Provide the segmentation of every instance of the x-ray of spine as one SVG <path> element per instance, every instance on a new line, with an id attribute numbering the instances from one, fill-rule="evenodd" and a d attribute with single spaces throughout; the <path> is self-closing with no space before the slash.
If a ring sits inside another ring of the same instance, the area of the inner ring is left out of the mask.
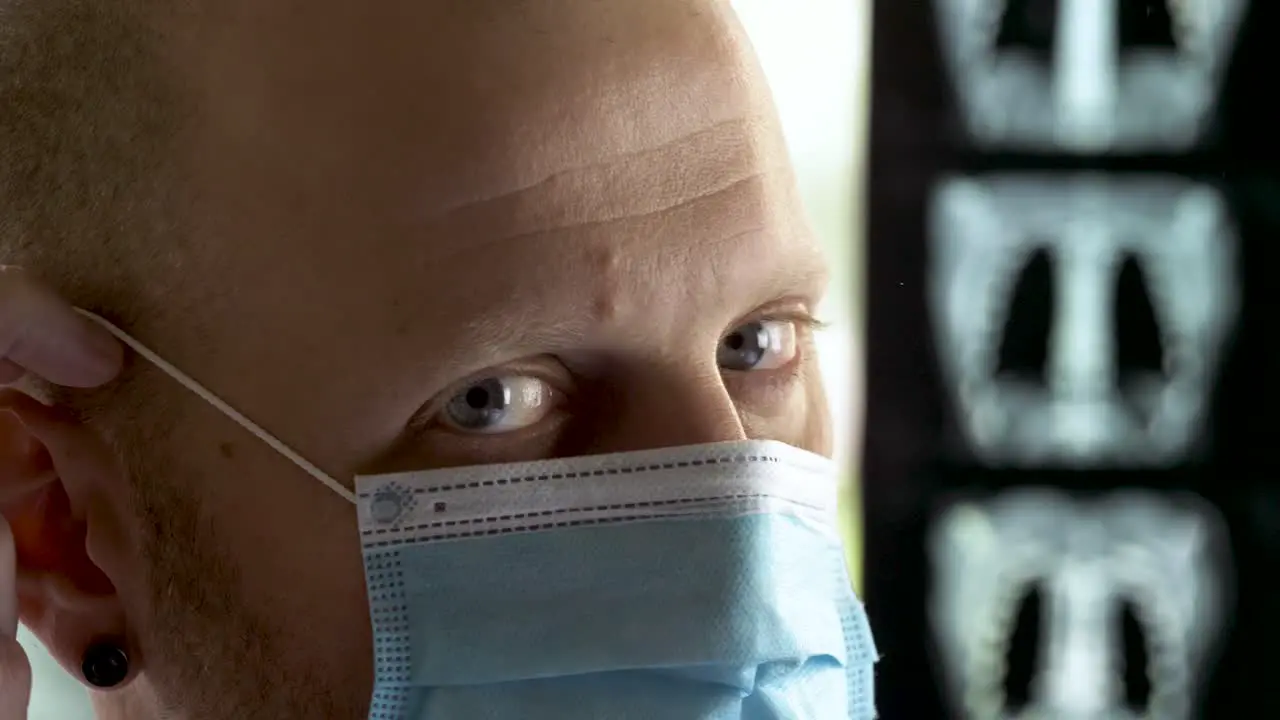
<path id="1" fill-rule="evenodd" d="M 1172 47 L 1123 47 L 1120 29 L 1121 0 L 1059 0 L 1039 3 L 1041 8 L 1056 8 L 1056 17 L 1048 18 L 1051 51 L 1046 58 L 1024 47 L 997 47 L 998 36 L 1016 0 L 935 0 L 941 45 L 967 129 L 978 146 L 1025 150 L 1094 153 L 1105 151 L 1182 151 L 1197 143 L 1210 119 L 1248 0 L 1165 0 L 1171 26 Z"/>
<path id="2" fill-rule="evenodd" d="M 1201 435 L 1220 356 L 1237 315 L 1236 238 L 1226 204 L 1215 188 L 1179 178 L 1159 176 L 1130 177 L 1091 175 L 1009 175 L 946 178 L 936 186 L 930 218 L 929 302 L 943 376 L 958 409 L 958 422 L 974 454 L 987 465 L 1018 467 L 1161 467 L 1181 461 Z M 1053 265 L 1053 305 L 1043 383 L 997 376 L 998 353 L 1017 278 L 1035 251 L 1046 251 Z M 1162 368 L 1118 382 L 1114 311 L 1118 272 L 1126 257 L 1135 260 L 1145 276 L 1163 350 Z"/>
<path id="3" fill-rule="evenodd" d="M 1042 718 L 1061 720 L 1188 720 L 1196 716 L 1197 693 L 1218 648 L 1224 618 L 1231 604 L 1231 573 L 1223 525 L 1213 509 L 1193 496 L 1158 495 L 1140 491 L 1118 491 L 1101 501 L 1076 501 L 1057 491 L 1029 488 L 1007 492 L 991 501 L 956 504 L 939 517 L 929 542 L 935 575 L 929 608 L 941 662 L 957 708 L 966 720 L 1008 720 Z M 1029 703 L 1021 709 L 1007 707 L 1004 690 L 1006 656 L 1021 600 L 1037 585 L 1045 598 L 1040 647 Z M 1147 707 L 1129 708 L 1125 704 L 1121 608 L 1124 603 L 1135 609 L 1146 643 L 1150 689 Z"/>

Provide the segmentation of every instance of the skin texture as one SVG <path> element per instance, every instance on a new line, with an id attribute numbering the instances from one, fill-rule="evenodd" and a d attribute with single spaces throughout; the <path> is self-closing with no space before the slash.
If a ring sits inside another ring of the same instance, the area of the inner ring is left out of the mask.
<path id="1" fill-rule="evenodd" d="M 192 16 L 166 16 L 167 59 L 196 109 L 177 139 L 186 206 L 183 243 L 166 251 L 164 286 L 182 295 L 133 298 L 143 317 L 125 328 L 333 476 L 348 481 L 357 474 L 644 449 L 751 437 L 774 439 L 829 454 L 829 423 L 808 321 L 825 288 L 824 265 L 799 203 L 768 91 L 744 35 L 725 2 L 707 0 L 470 2 L 288 0 L 232 0 Z M 93 696 L 100 718 L 293 719 L 367 717 L 372 678 L 371 635 L 353 507 L 176 384 L 130 357 L 127 379 L 134 397 L 61 391 L 53 408 L 14 391 L 0 396 L 0 503 L 17 539 L 21 618 L 74 674 L 88 645 L 102 637 L 123 641 L 133 660 L 128 684 Z M 538 389 L 544 402 L 509 414 L 499 432 L 469 432 L 450 420 L 449 401 L 488 377 Z M 736 330 L 758 321 L 778 338 L 778 349 L 751 368 L 725 366 Z M 55 288 L 75 302 L 79 285 Z"/>

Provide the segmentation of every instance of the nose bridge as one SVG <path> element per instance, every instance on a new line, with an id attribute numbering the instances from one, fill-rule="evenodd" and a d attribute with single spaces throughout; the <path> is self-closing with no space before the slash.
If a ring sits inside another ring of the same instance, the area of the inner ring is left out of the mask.
<path id="1" fill-rule="evenodd" d="M 611 421 L 600 424 L 593 443 L 595 450 L 600 453 L 621 452 L 710 443 L 737 441 L 747 439 L 746 431 L 733 399 L 717 372 L 690 373 L 686 371 L 650 375 L 643 379 L 636 379 L 616 395 L 618 402 L 611 410 Z"/>

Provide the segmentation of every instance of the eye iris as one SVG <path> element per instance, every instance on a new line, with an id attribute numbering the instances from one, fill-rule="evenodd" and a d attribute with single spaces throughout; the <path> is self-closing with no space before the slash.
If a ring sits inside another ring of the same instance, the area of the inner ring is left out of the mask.
<path id="1" fill-rule="evenodd" d="M 447 410 L 451 420 L 459 426 L 468 429 L 482 429 L 502 420 L 510 404 L 508 389 L 499 378 L 485 380 L 476 384 L 457 396 L 450 402 Z"/>
<path id="2" fill-rule="evenodd" d="M 761 322 L 747 324 L 723 339 L 723 351 L 720 358 L 720 364 L 729 369 L 749 369 L 759 364 L 770 345 L 768 329 Z"/>

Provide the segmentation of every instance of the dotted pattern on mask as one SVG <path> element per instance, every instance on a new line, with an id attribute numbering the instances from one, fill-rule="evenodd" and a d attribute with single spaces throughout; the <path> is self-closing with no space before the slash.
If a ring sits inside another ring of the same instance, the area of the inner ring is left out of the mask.
<path id="1" fill-rule="evenodd" d="M 418 502 L 417 497 L 411 490 L 398 483 L 393 482 L 375 492 L 369 504 L 371 514 L 375 522 L 391 527 L 399 526 L 403 518 L 407 517 L 416 509 Z M 379 517 L 383 512 L 387 513 L 387 517 Z M 385 505 L 387 509 L 383 510 L 379 507 Z M 368 494 L 362 498 L 368 499 Z"/>
<path id="2" fill-rule="evenodd" d="M 846 669 L 848 686 L 850 715 L 852 720 L 873 720 L 878 717 L 875 705 L 875 666 L 879 659 L 865 608 L 859 599 L 855 597 L 840 606 L 840 617 L 848 656 Z M 833 569 L 840 587 L 849 588 L 852 595 L 852 584 L 845 562 L 843 551 L 838 548 L 832 553 L 835 566 Z"/>
<path id="3" fill-rule="evenodd" d="M 409 619 L 407 611 L 405 587 L 399 550 L 366 552 L 365 562 L 375 649 L 375 673 L 376 683 L 368 720 L 407 720 L 407 690 L 411 676 L 411 664 L 409 634 Z"/>
<path id="4" fill-rule="evenodd" d="M 361 531 L 365 538 L 390 532 L 408 532 L 446 528 L 488 525 L 492 523 L 567 517 L 583 513 L 671 508 L 707 503 L 724 503 L 716 512 L 747 509 L 764 499 L 780 499 L 766 493 L 741 493 L 685 498 L 662 501 L 653 501 L 556 509 L 526 513 L 516 513 L 458 520 L 442 521 L 382 529 Z M 456 539 L 510 534 L 543 530 L 623 523 L 668 518 L 673 516 L 662 512 L 645 513 L 641 512 L 602 518 L 587 518 L 523 523 L 516 526 L 500 528 L 480 528 L 436 535 L 365 543 L 365 548 L 383 548 Z"/>
<path id="5" fill-rule="evenodd" d="M 408 498 L 405 507 L 394 522 L 382 523 L 382 527 L 361 530 L 366 550 L 414 544 L 545 530 L 652 520 L 667 517 L 664 513 L 638 513 L 606 518 L 593 518 L 524 523 L 516 527 L 467 530 L 424 537 L 372 542 L 371 537 L 396 532 L 432 530 L 448 527 L 472 527 L 497 522 L 570 516 L 576 514 L 625 510 L 652 510 L 713 501 L 740 501 L 744 504 L 771 496 L 763 494 L 739 494 L 560 509 L 459 520 L 450 520 L 404 525 L 400 522 L 413 507 L 412 497 L 422 494 L 435 495 L 449 492 L 501 487 L 532 483 L 658 472 L 702 467 L 767 463 L 776 464 L 784 462 L 781 457 L 758 454 L 736 454 L 674 462 L 626 465 L 573 472 L 557 472 L 536 473 L 422 488 L 409 489 L 394 483 L 374 491 L 358 493 L 362 503 L 396 494 L 403 503 Z M 442 500 L 431 503 L 435 512 L 447 512 L 447 502 Z"/>
<path id="6" fill-rule="evenodd" d="M 413 489 L 414 494 L 435 494 L 453 491 L 487 488 L 553 480 L 575 479 L 654 472 L 710 466 L 768 463 L 775 464 L 783 462 L 780 457 L 765 455 L 739 455 L 734 455 L 664 463 L 655 463 L 572 472 L 529 474 Z M 358 497 L 363 500 L 373 497 L 378 491 L 360 493 Z"/>

